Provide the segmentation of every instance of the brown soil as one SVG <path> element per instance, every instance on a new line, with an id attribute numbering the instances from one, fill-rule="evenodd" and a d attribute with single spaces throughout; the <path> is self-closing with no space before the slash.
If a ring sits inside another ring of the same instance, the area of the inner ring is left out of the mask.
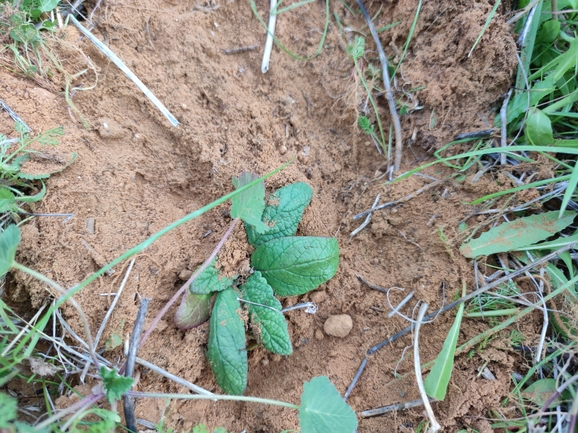
<path id="1" fill-rule="evenodd" d="M 74 93 L 73 101 L 92 128 L 86 130 L 58 92 L 39 88 L 37 83 L 0 71 L 3 98 L 36 132 L 64 124 L 66 134 L 57 148 L 44 150 L 64 160 L 72 151 L 79 154 L 76 163 L 47 182 L 48 195 L 34 211 L 45 213 L 74 213 L 74 218 L 38 217 L 25 225 L 17 259 L 69 288 L 158 230 L 232 190 L 231 178 L 244 170 L 264 174 L 297 156 L 288 168 L 265 182 L 269 191 L 295 181 L 309 182 L 315 194 L 299 228 L 300 235 L 337 236 L 342 250 L 338 275 L 315 291 L 299 298 L 283 300 L 284 306 L 311 299 L 320 307 L 314 316 L 299 310 L 286 314 L 295 351 L 290 357 L 273 356 L 262 349 L 251 350 L 247 394 L 298 403 L 304 381 L 326 374 L 343 394 L 367 349 L 407 326 L 405 319 L 386 317 L 390 309 L 385 295 L 362 284 L 355 274 L 383 287 L 404 288 L 390 293 L 394 305 L 413 289 L 417 299 L 430 303 L 430 312 L 474 282 L 471 264 L 459 252 L 458 224 L 474 211 L 462 203 L 499 188 L 492 179 L 445 182 L 397 207 L 374 213 L 371 224 L 355 237 L 349 235 L 359 224 L 352 216 L 370 207 L 379 192 L 382 203 L 404 197 L 432 181 L 419 175 L 391 185 L 384 185 L 387 163 L 370 140 L 355 127 L 355 112 L 366 101 L 334 19 L 319 57 L 302 63 L 274 48 L 270 71 L 264 75 L 260 70 L 264 32 L 245 1 L 157 0 L 134 3 L 106 0 L 97 12 L 95 34 L 117 53 L 182 123 L 174 129 L 123 74 L 72 27 L 63 31 L 64 42 L 55 45 L 66 69 L 81 70 L 89 58 L 95 68 L 73 82 L 77 86 L 91 86 L 96 72 L 99 82 L 94 90 Z M 487 0 L 472 1 L 425 1 L 408 52 L 398 77 L 398 89 L 424 88 L 412 94 L 414 111 L 402 118 L 405 147 L 402 172 L 429 160 L 428 152 L 450 142 L 456 133 L 491 128 L 501 94 L 508 90 L 516 65 L 514 41 L 500 8 L 471 57 L 467 57 L 493 5 Z M 148 317 L 152 317 L 183 283 L 182 279 L 208 256 L 230 223 L 227 203 L 164 236 L 139 256 L 103 338 L 103 342 L 124 323 L 124 333 L 131 329 L 141 297 L 152 298 Z M 495 339 L 473 357 L 460 356 L 446 402 L 433 405 L 448 432 L 469 426 L 489 432 L 488 415 L 509 392 L 509 375 L 516 361 L 503 339 Z M 201 422 L 233 431 L 274 432 L 297 427 L 296 413 L 280 408 L 241 403 L 173 402 L 167 411 L 169 425 L 181 432 Z M 409 335 L 373 355 L 348 402 L 358 411 L 418 398 L 411 357 L 403 350 L 412 344 Z M 172 312 L 167 315 L 139 356 L 210 391 L 219 391 L 204 356 L 208 324 L 183 332 L 172 325 Z M 314 54 L 324 25 L 324 4 L 315 2 L 279 17 L 276 34 L 293 52 Z M 416 10 L 417 0 L 368 3 L 373 14 L 381 8 L 376 28 L 399 20 L 401 24 L 381 34 L 387 54 L 400 56 Z M 126 263 L 75 296 L 96 332 L 111 302 L 106 293 L 116 292 L 126 268 Z M 424 417 L 421 408 L 360 421 L 359 432 L 413 431 Z M 422 329 L 421 354 L 423 363 L 436 357 L 454 317 L 447 313 Z M 36 308 L 49 296 L 46 287 L 17 272 L 10 291 L 13 302 L 30 299 Z M 240 227 L 220 259 L 241 268 L 247 265 L 244 235 Z M 180 392 L 185 390 L 151 372 L 141 371 L 137 391 Z M 327 317 L 340 314 L 352 316 L 353 328 L 346 338 L 330 337 L 322 331 Z M 136 417 L 158 423 L 164 408 L 163 401 L 138 401 Z M 486 323 L 474 320 L 463 323 L 460 344 L 488 328 Z M 363 28 L 338 1 L 330 6 L 348 26 Z M 486 363 L 498 380 L 492 382 L 478 376 L 478 368 Z M 28 170 L 55 168 L 57 161 L 35 160 Z M 65 306 L 64 314 L 75 329 L 80 329 L 74 309 Z M 438 165 L 425 172 L 440 179 L 451 173 Z M 365 64 L 376 60 L 372 42 L 368 40 Z M 255 45 L 260 48 L 229 55 L 225 50 Z M 388 126 L 389 118 L 386 102 L 380 99 L 380 114 Z M 522 328 L 530 340 L 535 331 L 530 318 Z M 8 132 L 13 124 L 3 112 L 3 132 Z M 120 348 L 106 354 L 110 360 L 120 359 Z M 268 2 L 258 0 L 258 9 L 264 12 Z M 411 317 L 415 299 L 404 311 Z M 449 241 L 441 241 L 441 229 Z"/>

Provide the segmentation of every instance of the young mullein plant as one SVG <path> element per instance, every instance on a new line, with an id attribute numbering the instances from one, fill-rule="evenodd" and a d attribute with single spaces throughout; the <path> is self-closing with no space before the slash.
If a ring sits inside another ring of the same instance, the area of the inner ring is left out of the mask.
<path id="1" fill-rule="evenodd" d="M 311 187 L 305 183 L 300 182 L 283 187 L 270 195 L 265 204 L 265 191 L 263 183 L 249 189 L 232 200 L 231 216 L 243 219 L 248 240 L 255 249 L 251 257 L 252 273 L 248 276 L 230 278 L 220 274 L 215 261 L 194 280 L 175 317 L 176 324 L 181 328 L 189 328 L 203 323 L 209 316 L 211 297 L 216 296 L 210 319 L 210 329 L 207 356 L 219 386 L 228 394 L 242 395 L 246 389 L 248 368 L 245 328 L 268 350 L 281 355 L 291 355 L 292 347 L 287 325 L 278 297 L 297 296 L 313 290 L 334 276 L 338 268 L 339 254 L 338 244 L 336 238 L 295 236 L 305 208 L 309 205 L 313 194 Z M 255 179 L 253 175 L 244 172 L 238 179 L 233 178 L 236 189 Z"/>

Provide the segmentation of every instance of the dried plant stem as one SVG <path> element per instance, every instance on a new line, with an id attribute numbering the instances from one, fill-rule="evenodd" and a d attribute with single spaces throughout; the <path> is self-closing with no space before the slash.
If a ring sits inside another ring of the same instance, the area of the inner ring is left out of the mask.
<path id="1" fill-rule="evenodd" d="M 391 88 L 387 59 L 382 45 L 377 32 L 366 8 L 362 0 L 356 0 L 366 20 L 371 33 L 377 47 L 382 67 L 383 81 L 384 82 L 385 94 L 387 100 L 394 129 L 396 141 L 396 153 L 394 169 L 395 171 L 399 170 L 401 164 L 402 150 L 402 140 L 401 125 L 399 117 L 397 113 L 393 92 Z"/>
<path id="2" fill-rule="evenodd" d="M 124 63 L 118 56 L 99 40 L 88 30 L 80 24 L 71 13 L 68 17 L 74 26 L 84 35 L 91 40 L 95 46 L 113 62 L 145 95 L 169 121 L 173 127 L 180 125 L 178 121 L 160 101 Z"/>
<path id="3" fill-rule="evenodd" d="M 416 322 L 414 336 L 414 366 L 417 384 L 425 409 L 431 425 L 428 431 L 434 433 L 440 430 L 441 427 L 437 421 L 425 390 L 423 382 L 419 352 L 419 333 L 426 312 L 428 308 L 428 303 L 422 303 L 418 315 Z"/>
<path id="4" fill-rule="evenodd" d="M 82 309 L 73 297 L 70 297 L 69 300 L 74 308 L 75 308 L 83 325 L 85 333 L 86 341 L 91 358 L 96 368 L 99 368 L 100 363 L 99 362 L 96 355 L 91 333 L 87 318 Z M 66 295 L 67 290 L 51 279 L 45 276 L 44 275 L 14 261 L 12 267 L 26 273 L 47 284 L 55 289 L 62 295 Z"/>
<path id="5" fill-rule="evenodd" d="M 179 377 L 174 375 L 163 369 L 143 359 L 136 357 L 136 363 L 157 373 L 194 392 L 198 394 L 209 395 L 215 395 L 209 391 Z"/>
<path id="6" fill-rule="evenodd" d="M 270 57 L 272 50 L 273 42 L 273 38 L 275 30 L 277 14 L 275 8 L 276 4 L 276 0 L 270 0 L 270 14 L 269 19 L 266 39 L 261 69 L 263 74 L 269 70 Z"/>
<path id="7" fill-rule="evenodd" d="M 95 338 L 94 344 L 96 348 L 97 347 L 103 332 L 110 317 L 122 293 L 127 281 L 130 274 L 135 261 L 134 257 L 131 261 L 123 279 L 115 297 L 103 320 L 101 325 Z"/>

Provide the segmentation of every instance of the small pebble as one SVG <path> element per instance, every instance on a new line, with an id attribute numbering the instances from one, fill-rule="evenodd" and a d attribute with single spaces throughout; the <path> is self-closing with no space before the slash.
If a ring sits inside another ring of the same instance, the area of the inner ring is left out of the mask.
<path id="1" fill-rule="evenodd" d="M 283 155 L 287 152 L 287 147 L 284 145 L 283 145 L 279 147 L 279 152 L 282 156 Z"/>
<path id="2" fill-rule="evenodd" d="M 318 340 L 322 340 L 324 339 L 324 335 L 322 331 L 319 329 L 318 328 L 315 332 L 315 338 Z"/>
<path id="3" fill-rule="evenodd" d="M 351 317 L 348 315 L 335 315 L 329 317 L 326 321 L 324 325 L 324 330 L 326 334 L 336 337 L 341 338 L 345 338 L 349 334 L 351 330 L 353 325 Z"/>

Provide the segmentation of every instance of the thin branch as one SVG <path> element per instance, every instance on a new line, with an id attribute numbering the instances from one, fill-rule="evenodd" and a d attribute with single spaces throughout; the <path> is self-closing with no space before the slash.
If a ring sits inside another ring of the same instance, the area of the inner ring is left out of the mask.
<path id="1" fill-rule="evenodd" d="M 397 172 L 401 166 L 402 148 L 402 142 L 401 123 L 397 112 L 392 89 L 391 90 L 390 79 L 388 69 L 388 65 L 386 56 L 378 34 L 374 26 L 370 16 L 362 0 L 356 0 L 367 22 L 369 28 L 378 50 L 382 69 L 383 79 L 385 90 L 385 94 L 388 104 L 392 121 L 394 128 L 396 140 L 396 155 L 394 168 Z"/>

